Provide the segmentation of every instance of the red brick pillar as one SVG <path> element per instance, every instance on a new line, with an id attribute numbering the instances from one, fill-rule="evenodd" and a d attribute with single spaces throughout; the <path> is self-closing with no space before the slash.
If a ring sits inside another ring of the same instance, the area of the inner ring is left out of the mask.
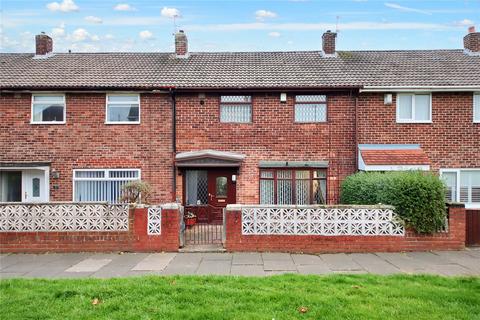
<path id="1" fill-rule="evenodd" d="M 449 230 L 448 228 L 450 238 L 453 246 L 458 247 L 458 249 L 464 248 L 466 239 L 466 214 L 465 205 L 460 203 L 456 203 L 452 204 L 448 204 L 449 222 Z"/>
<path id="2" fill-rule="evenodd" d="M 233 205 L 227 207 L 225 215 L 225 242 L 224 246 L 227 251 L 241 251 L 242 225 L 242 218 L 241 209 L 237 208 Z"/>

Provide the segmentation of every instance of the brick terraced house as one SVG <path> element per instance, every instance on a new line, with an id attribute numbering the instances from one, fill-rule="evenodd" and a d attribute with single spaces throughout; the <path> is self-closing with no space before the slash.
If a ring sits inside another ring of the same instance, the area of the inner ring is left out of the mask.
<path id="1" fill-rule="evenodd" d="M 151 183 L 154 191 L 153 202 L 162 203 L 177 200 L 196 212 L 200 221 L 217 221 L 222 219 L 222 208 L 231 203 L 256 204 L 335 204 L 339 202 L 340 184 L 345 177 L 358 171 L 381 171 L 414 169 L 439 171 L 447 183 L 449 200 L 466 202 L 467 207 L 480 207 L 480 33 L 471 28 L 464 38 L 464 49 L 455 50 L 335 51 L 336 32 L 324 32 L 322 51 L 189 53 L 186 34 L 180 30 L 175 36 L 176 53 L 54 53 L 52 39 L 44 34 L 36 35 L 36 53 L 0 53 L 0 201 L 40 202 L 57 201 L 118 201 L 122 185 L 131 180 L 141 179 Z"/>

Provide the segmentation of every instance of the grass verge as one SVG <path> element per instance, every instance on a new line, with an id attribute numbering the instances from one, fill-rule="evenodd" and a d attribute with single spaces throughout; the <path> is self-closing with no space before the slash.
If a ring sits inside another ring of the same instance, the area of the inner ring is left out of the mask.
<path id="1" fill-rule="evenodd" d="M 153 276 L 115 279 L 44 280 L 40 279 L 13 279 L 0 281 L 0 319 L 277 319 L 476 319 L 480 319 L 480 278 L 449 278 L 434 276 L 412 276 L 334 275 L 321 277 L 317 276 L 284 275 L 259 278 L 248 277 L 192 276 L 157 277 Z"/>

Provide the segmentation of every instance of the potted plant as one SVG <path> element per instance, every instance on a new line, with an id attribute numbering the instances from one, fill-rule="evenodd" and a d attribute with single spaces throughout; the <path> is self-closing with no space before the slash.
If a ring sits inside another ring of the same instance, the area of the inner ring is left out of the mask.
<path id="1" fill-rule="evenodd" d="M 192 212 L 188 211 L 185 216 L 184 218 L 186 227 L 191 227 L 195 224 L 197 220 L 197 216 Z"/>

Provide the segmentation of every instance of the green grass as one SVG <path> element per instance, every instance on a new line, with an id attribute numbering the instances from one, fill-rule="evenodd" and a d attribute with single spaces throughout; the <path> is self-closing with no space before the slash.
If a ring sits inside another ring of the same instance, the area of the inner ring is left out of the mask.
<path id="1" fill-rule="evenodd" d="M 145 277 L 101 280 L 97 279 L 63 280 L 17 279 L 0 281 L 0 319 L 277 319 L 475 319 L 480 319 L 480 278 L 450 278 L 431 276 L 407 276 L 337 275 L 321 277 L 312 276 L 284 275 L 262 278 L 240 277 L 204 277 L 188 276 L 166 277 Z M 300 313 L 299 307 L 305 307 L 308 312 Z M 100 303 L 96 305 L 91 304 L 94 299 L 99 299 Z"/>

